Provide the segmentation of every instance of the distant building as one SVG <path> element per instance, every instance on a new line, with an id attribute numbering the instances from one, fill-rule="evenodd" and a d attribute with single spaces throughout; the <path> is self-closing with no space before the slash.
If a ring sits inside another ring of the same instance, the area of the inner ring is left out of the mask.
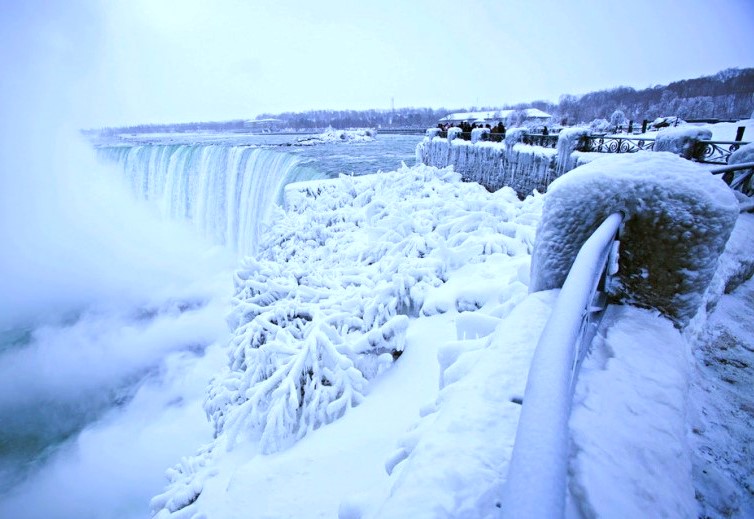
<path id="1" fill-rule="evenodd" d="M 529 109 L 515 110 L 512 109 L 506 110 L 475 112 L 462 112 L 449 114 L 438 121 L 442 124 L 448 123 L 455 124 L 462 122 L 495 125 L 499 122 L 506 123 L 509 116 L 519 111 L 523 113 L 525 123 L 539 123 L 543 124 L 548 123 L 552 116 L 536 108 L 527 108 Z"/>
<path id="2" fill-rule="evenodd" d="M 244 128 L 252 132 L 269 132 L 278 131 L 284 123 L 281 119 L 267 118 L 265 119 L 248 120 L 244 121 Z"/>

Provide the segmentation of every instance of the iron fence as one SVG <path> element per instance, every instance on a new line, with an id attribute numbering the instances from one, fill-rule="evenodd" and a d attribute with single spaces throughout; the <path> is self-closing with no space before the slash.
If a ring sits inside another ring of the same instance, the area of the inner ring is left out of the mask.
<path id="1" fill-rule="evenodd" d="M 626 134 L 625 136 L 617 135 L 593 135 L 581 137 L 575 149 L 582 152 L 607 153 L 632 153 L 640 151 L 654 151 L 655 139 L 651 137 L 637 137 Z M 717 165 L 726 165 L 732 153 L 748 143 L 740 141 L 706 141 L 702 140 L 695 143 L 691 159 L 701 163 Z M 553 149 L 557 148 L 558 134 L 543 134 L 527 133 L 522 136 L 522 142 L 525 144 Z M 480 140 L 484 141 L 501 142 L 505 141 L 505 133 L 484 133 Z M 472 133 L 468 132 L 460 132 L 457 137 L 470 142 Z M 444 138 L 448 136 L 448 131 L 439 131 L 438 136 Z"/>

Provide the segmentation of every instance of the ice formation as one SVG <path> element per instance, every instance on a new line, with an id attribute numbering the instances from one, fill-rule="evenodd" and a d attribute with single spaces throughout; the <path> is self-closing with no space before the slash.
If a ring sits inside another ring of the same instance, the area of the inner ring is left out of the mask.
<path id="1" fill-rule="evenodd" d="M 212 382 L 205 408 L 216 429 L 217 441 L 169 472 L 172 485 L 151 503 L 160 518 L 180 510 L 199 499 L 205 480 L 212 475 L 214 461 L 223 451 L 241 443 L 258 442 L 261 452 L 273 452 L 287 447 L 315 429 L 342 416 L 366 397 L 369 381 L 391 365 L 403 350 L 408 316 L 431 315 L 444 312 L 476 310 L 500 296 L 489 282 L 482 291 L 463 290 L 458 297 L 443 289 L 448 272 L 484 262 L 486 258 L 520 256 L 529 260 L 535 222 L 522 207 L 539 208 L 538 199 L 521 202 L 510 188 L 490 193 L 477 184 L 461 183 L 459 175 L 451 170 L 420 166 L 385 174 L 295 184 L 286 189 L 287 212 L 280 212 L 257 253 L 236 274 L 236 297 L 230 325 L 236 330 L 230 345 L 230 362 L 227 370 Z M 498 312 L 506 312 L 527 291 L 520 283 Z"/>
<path id="2" fill-rule="evenodd" d="M 474 143 L 481 141 L 487 141 L 490 133 L 490 129 L 486 128 L 473 128 L 471 134 L 471 142 Z"/>
<path id="3" fill-rule="evenodd" d="M 573 127 L 571 128 L 564 128 L 559 134 L 557 146 L 557 160 L 558 176 L 562 175 L 576 166 L 573 154 L 576 151 L 583 139 L 589 136 L 592 131 L 586 127 Z"/>
<path id="4" fill-rule="evenodd" d="M 618 281 L 614 294 L 619 300 L 641 306 L 656 308 L 682 326 L 688 323 L 700 307 L 738 214 L 738 202 L 725 184 L 695 164 L 668 153 L 640 152 L 628 155 L 612 155 L 581 167 L 558 179 L 550 187 L 538 233 L 532 260 L 531 291 L 544 290 L 561 286 L 580 246 L 605 217 L 614 212 L 623 212 L 625 224 L 622 234 Z"/>
<path id="5" fill-rule="evenodd" d="M 344 130 L 339 130 L 330 129 L 320 134 L 310 137 L 303 138 L 297 140 L 296 145 L 313 145 L 337 142 L 364 142 L 373 140 L 376 136 L 376 131 L 372 129 Z"/>
<path id="6" fill-rule="evenodd" d="M 507 186 L 513 188 L 522 198 L 536 191 L 545 191 L 549 182 L 555 177 L 555 150 L 523 144 L 514 140 L 514 136 L 522 137 L 524 133 L 511 130 L 507 132 L 505 143 L 498 143 L 481 141 L 476 143 L 455 138 L 456 132 L 452 133 L 450 128 L 448 140 L 439 137 L 427 138 L 417 146 L 417 162 L 437 167 L 444 167 L 451 165 L 468 181 L 478 182 L 491 191 Z"/>
<path id="7" fill-rule="evenodd" d="M 245 146 L 207 145 L 147 145 L 100 147 L 97 154 L 103 161 L 116 163 L 125 173 L 128 184 L 138 197 L 156 202 L 164 217 L 191 221 L 205 237 L 242 254 L 251 253 L 276 201 L 282 200 L 282 187 L 288 182 L 317 178 L 314 170 L 299 166 L 300 160 L 294 156 L 273 151 Z"/>

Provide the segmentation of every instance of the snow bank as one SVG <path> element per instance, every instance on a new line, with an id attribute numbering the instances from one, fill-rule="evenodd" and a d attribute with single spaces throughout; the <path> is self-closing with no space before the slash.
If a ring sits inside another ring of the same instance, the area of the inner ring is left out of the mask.
<path id="1" fill-rule="evenodd" d="M 710 140 L 712 136 L 712 132 L 705 128 L 686 125 L 660 130 L 655 138 L 655 142 L 653 151 L 658 152 L 667 151 L 683 157 L 683 158 L 690 159 L 694 156 L 696 143 L 701 140 Z"/>
<path id="2" fill-rule="evenodd" d="M 742 126 L 745 128 L 743 139 L 744 142 L 749 142 L 754 141 L 754 119 L 745 119 L 735 122 L 731 122 L 711 124 L 702 126 L 712 131 L 712 140 L 719 141 L 733 141 L 736 136 L 738 128 Z"/>
<path id="3" fill-rule="evenodd" d="M 372 129 L 340 130 L 329 129 L 320 134 L 310 137 L 298 139 L 295 145 L 313 145 L 337 142 L 365 142 L 374 140 L 376 136 L 376 131 Z"/>
<path id="4" fill-rule="evenodd" d="M 571 502 L 582 517 L 649 517 L 684 518 L 697 517 L 691 462 L 686 425 L 689 366 L 687 345 L 670 321 L 658 317 L 655 312 L 626 306 L 611 306 L 605 321 L 607 336 L 595 338 L 592 354 L 583 363 L 575 393 L 570 422 L 572 455 L 569 471 L 569 487 Z"/>
<path id="5" fill-rule="evenodd" d="M 738 203 L 726 185 L 695 164 L 668 153 L 641 152 L 628 155 L 612 155 L 581 167 L 554 181 L 547 196 L 532 258 L 531 291 L 544 290 L 561 286 L 579 249 L 585 240 L 608 215 L 620 210 L 625 216 L 617 281 L 612 295 L 621 301 L 639 306 L 656 308 L 683 327 L 697 313 L 738 215 Z"/>
<path id="6" fill-rule="evenodd" d="M 466 517 L 478 519 L 498 517 L 501 504 L 500 500 L 514 441 L 530 360 L 558 291 L 530 295 L 513 309 L 498 325 L 494 333 L 485 339 L 451 342 L 440 351 L 443 386 L 435 403 L 427 407 L 415 427 L 402 438 L 395 453 L 388 459 L 386 466 L 391 475 L 392 485 L 388 493 L 371 509 L 348 501 L 341 510 L 340 519 L 364 519 Z"/>
<path id="7" fill-rule="evenodd" d="M 235 276 L 236 296 L 230 323 L 234 329 L 228 369 L 212 381 L 205 409 L 215 427 L 216 441 L 169 472 L 172 485 L 151 504 L 160 517 L 201 507 L 203 489 L 227 451 L 242 445 L 256 445 L 263 454 L 282 450 L 322 426 L 341 417 L 367 397 L 371 381 L 403 354 L 409 317 L 481 309 L 491 300 L 499 301 L 491 317 L 502 317 L 527 292 L 522 282 L 508 288 L 511 279 L 494 280 L 492 272 L 487 282 L 454 286 L 448 282 L 451 271 L 475 267 L 491 258 L 523 257 L 528 261 L 541 198 L 521 202 L 510 188 L 490 193 L 477 184 L 461 183 L 459 174 L 422 165 L 390 173 L 307 183 L 286 189 L 287 212 L 280 211 L 255 257 L 249 258 Z M 489 321 L 478 327 L 467 318 L 465 329 L 467 334 L 490 327 Z M 526 269 L 516 265 L 515 275 L 526 277 Z M 504 304 L 496 298 L 507 293 Z"/>

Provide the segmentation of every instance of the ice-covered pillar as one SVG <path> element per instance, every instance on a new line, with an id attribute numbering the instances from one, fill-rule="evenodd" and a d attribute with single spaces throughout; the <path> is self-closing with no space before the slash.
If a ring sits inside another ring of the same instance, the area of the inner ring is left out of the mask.
<path id="1" fill-rule="evenodd" d="M 682 327 L 696 314 L 717 266 L 718 261 L 738 216 L 738 206 L 735 196 L 725 184 L 700 166 L 669 153 L 638 152 L 634 154 L 610 155 L 576 169 L 552 183 L 547 193 L 532 257 L 530 292 L 561 287 L 582 244 L 607 216 L 616 212 L 623 212 L 625 224 L 621 237 L 618 274 L 611 295 L 617 301 L 656 309 Z"/>
<path id="2" fill-rule="evenodd" d="M 439 128 L 428 128 L 425 132 L 425 136 L 430 139 L 431 139 L 440 135 L 441 129 Z"/>

